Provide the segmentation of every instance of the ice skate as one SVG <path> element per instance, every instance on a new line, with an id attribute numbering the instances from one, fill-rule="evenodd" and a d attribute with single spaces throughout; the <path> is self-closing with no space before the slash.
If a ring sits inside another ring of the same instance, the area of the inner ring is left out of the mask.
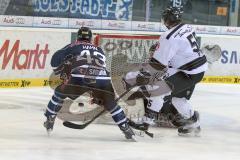
<path id="1" fill-rule="evenodd" d="M 48 116 L 46 121 L 43 123 L 45 124 L 43 124 L 46 129 L 46 130 L 49 136 L 51 132 L 52 132 L 55 120 L 56 116 Z"/>
<path id="2" fill-rule="evenodd" d="M 127 140 L 130 140 L 136 142 L 137 141 L 135 135 L 135 134 L 131 128 L 128 124 L 129 123 L 125 123 L 121 125 L 120 128 L 120 129 L 124 134 Z"/>
<path id="3" fill-rule="evenodd" d="M 201 129 L 200 124 L 199 117 L 199 113 L 196 111 L 194 111 L 194 115 L 190 118 L 186 120 L 185 125 L 182 126 L 178 128 L 178 135 L 181 136 L 200 136 Z"/>
<path id="4" fill-rule="evenodd" d="M 150 125 L 144 122 L 135 122 L 131 120 L 129 120 L 129 125 L 135 129 L 142 131 L 148 131 L 149 126 Z"/>
<path id="5" fill-rule="evenodd" d="M 153 138 L 153 134 L 149 132 L 148 133 L 149 124 L 142 122 L 135 122 L 131 120 L 129 120 L 129 125 L 134 129 L 134 133 L 138 136 L 143 137 L 145 136 L 145 134 L 151 137 L 152 138 Z"/>

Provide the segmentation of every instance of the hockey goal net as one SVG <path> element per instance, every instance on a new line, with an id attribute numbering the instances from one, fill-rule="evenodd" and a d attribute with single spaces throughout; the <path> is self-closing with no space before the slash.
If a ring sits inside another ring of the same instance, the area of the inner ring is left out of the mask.
<path id="1" fill-rule="evenodd" d="M 155 36 L 151 35 L 124 35 L 102 34 L 98 34 L 95 38 L 95 44 L 101 47 L 106 55 L 107 59 L 107 66 L 109 70 L 111 67 L 111 61 L 114 56 L 119 55 L 123 55 L 127 56 L 127 61 L 130 62 L 134 63 L 143 62 L 147 60 L 148 56 L 148 52 L 151 45 L 155 43 L 159 39 L 159 35 Z"/>
<path id="2" fill-rule="evenodd" d="M 159 35 L 131 35 L 109 34 L 98 34 L 95 38 L 95 44 L 101 47 L 106 55 L 107 63 L 107 68 L 111 73 L 112 80 L 113 84 L 115 90 L 118 90 L 118 93 L 123 93 L 124 91 L 121 80 L 121 76 L 126 68 L 124 68 L 124 63 L 137 63 L 146 62 L 149 57 L 149 50 L 152 44 L 156 43 L 159 39 Z M 139 100 L 131 104 L 127 104 L 123 101 L 119 101 L 119 103 L 123 108 L 128 117 L 140 117 L 144 114 L 143 100 Z M 100 118 L 99 118 L 98 122 L 106 123 L 112 120 L 110 114 L 106 114 Z"/>

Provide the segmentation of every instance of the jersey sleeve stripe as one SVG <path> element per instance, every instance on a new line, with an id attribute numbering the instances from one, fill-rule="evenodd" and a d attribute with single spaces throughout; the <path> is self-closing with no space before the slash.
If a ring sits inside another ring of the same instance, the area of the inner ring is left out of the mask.
<path id="1" fill-rule="evenodd" d="M 151 58 L 150 61 L 150 63 L 149 63 L 151 67 L 152 67 L 157 70 L 162 70 L 166 68 L 167 67 L 160 62 L 154 58 Z"/>
<path id="2" fill-rule="evenodd" d="M 182 70 L 186 70 L 190 71 L 199 67 L 207 62 L 206 56 L 205 55 L 203 56 L 198 58 L 194 60 L 189 62 L 189 63 L 186 64 L 181 66 L 181 67 L 178 68 Z"/>

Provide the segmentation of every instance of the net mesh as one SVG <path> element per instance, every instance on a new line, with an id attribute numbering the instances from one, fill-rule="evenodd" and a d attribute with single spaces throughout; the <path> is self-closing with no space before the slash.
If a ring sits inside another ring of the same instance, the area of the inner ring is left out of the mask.
<path id="1" fill-rule="evenodd" d="M 134 69 L 132 64 L 136 64 L 145 62 L 148 60 L 149 56 L 148 52 L 150 47 L 152 46 L 152 44 L 156 43 L 160 36 L 140 35 L 139 36 L 133 35 L 124 36 L 120 35 L 99 35 L 95 38 L 97 39 L 97 45 L 101 47 L 103 50 L 106 56 L 107 62 L 107 69 L 110 71 L 113 84 L 115 90 L 118 90 L 118 93 L 123 93 L 124 89 L 123 90 L 121 80 L 123 76 L 123 75 L 130 71 L 134 70 Z"/>
<path id="2" fill-rule="evenodd" d="M 114 35 L 100 34 L 95 38 L 96 45 L 100 46 L 103 50 L 106 56 L 107 62 L 107 68 L 111 74 L 112 82 L 114 89 L 118 95 L 121 95 L 125 90 L 124 86 L 122 82 L 122 78 L 126 73 L 135 69 L 133 64 L 137 64 L 146 62 L 149 57 L 149 50 L 152 45 L 158 41 L 159 36 L 146 35 L 129 35 L 125 36 L 121 35 Z M 138 100 L 136 101 L 132 101 L 128 103 L 122 102 L 124 101 L 119 101 L 119 103 L 124 110 L 128 117 L 135 118 L 141 117 L 144 113 L 143 104 L 142 100 Z M 107 114 L 99 119 L 99 122 L 104 123 L 109 122 L 111 118 L 110 114 Z"/>

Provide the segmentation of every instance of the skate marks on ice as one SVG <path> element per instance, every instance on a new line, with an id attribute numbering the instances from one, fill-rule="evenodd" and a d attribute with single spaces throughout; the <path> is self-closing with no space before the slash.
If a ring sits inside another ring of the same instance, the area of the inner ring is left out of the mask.
<path id="1" fill-rule="evenodd" d="M 189 159 L 200 160 L 204 159 L 219 160 L 225 159 L 238 160 L 240 156 L 240 104 L 239 100 L 240 94 L 240 87 L 236 85 L 205 85 L 201 84 L 197 86 L 191 102 L 196 109 L 199 110 L 202 124 L 202 128 L 201 137 L 178 137 L 176 129 L 160 128 L 152 128 L 149 130 L 155 134 L 155 138 L 150 138 L 144 135 L 144 138 L 138 137 L 138 143 L 133 143 L 127 142 L 115 125 L 108 125 L 92 124 L 87 128 L 81 131 L 69 129 L 62 126 L 62 122 L 58 120 L 51 136 L 48 137 L 42 125 L 44 119 L 42 107 L 44 108 L 52 94 L 51 90 L 44 88 L 27 89 L 23 91 L 17 90 L 0 90 L 0 94 L 3 95 L 0 100 L 1 107 L 0 112 L 1 121 L 0 144 L 0 160 L 41 160 L 45 159 L 56 160 L 75 160 L 79 159 L 96 160 L 124 160 L 128 159 L 133 160 L 140 160 L 177 159 L 184 160 Z M 21 104 L 19 108 L 12 107 L 12 103 Z M 9 97 L 15 97 L 15 99 L 9 99 Z M 8 104 L 8 107 L 1 106 Z"/>
<path id="2" fill-rule="evenodd" d="M 52 95 L 52 90 L 46 87 L 44 88 L 37 87 L 35 88 L 28 88 L 8 89 L 0 89 L 0 96 L 1 94 L 0 103 L 0 110 L 3 109 L 15 109 L 26 108 L 37 109 L 41 109 L 45 108 L 47 103 L 48 103 L 49 99 Z"/>
<path id="3" fill-rule="evenodd" d="M 152 129 L 153 132 L 163 136 L 152 139 L 147 137 L 137 139 L 140 140 L 136 143 L 127 142 L 115 125 L 105 125 L 93 124 L 84 130 L 78 131 L 73 130 L 62 127 L 61 123 L 57 123 L 51 137 L 47 137 L 44 129 L 36 119 L 38 113 L 33 114 L 27 116 L 33 116 L 31 122 L 23 121 L 9 127 L 8 131 L 0 132 L 0 158 L 6 160 L 15 160 L 16 156 L 21 160 L 28 160 L 32 159 L 36 160 L 40 159 L 63 160 L 67 159 L 74 160 L 80 159 L 99 160 L 105 159 L 108 160 L 124 160 L 129 159 L 133 160 L 142 159 L 148 159 L 152 160 L 163 159 L 194 159 L 198 160 L 211 158 L 221 160 L 221 157 L 227 159 L 236 159 L 235 156 L 239 155 L 239 147 L 240 141 L 230 136 L 229 139 L 224 140 L 223 135 L 228 137 L 230 135 L 223 132 L 220 135 L 215 132 L 209 132 L 210 129 L 206 129 L 202 137 L 192 137 L 188 138 L 182 137 L 178 137 L 176 131 L 172 129 Z M 31 123 L 31 127 L 25 125 Z"/>

